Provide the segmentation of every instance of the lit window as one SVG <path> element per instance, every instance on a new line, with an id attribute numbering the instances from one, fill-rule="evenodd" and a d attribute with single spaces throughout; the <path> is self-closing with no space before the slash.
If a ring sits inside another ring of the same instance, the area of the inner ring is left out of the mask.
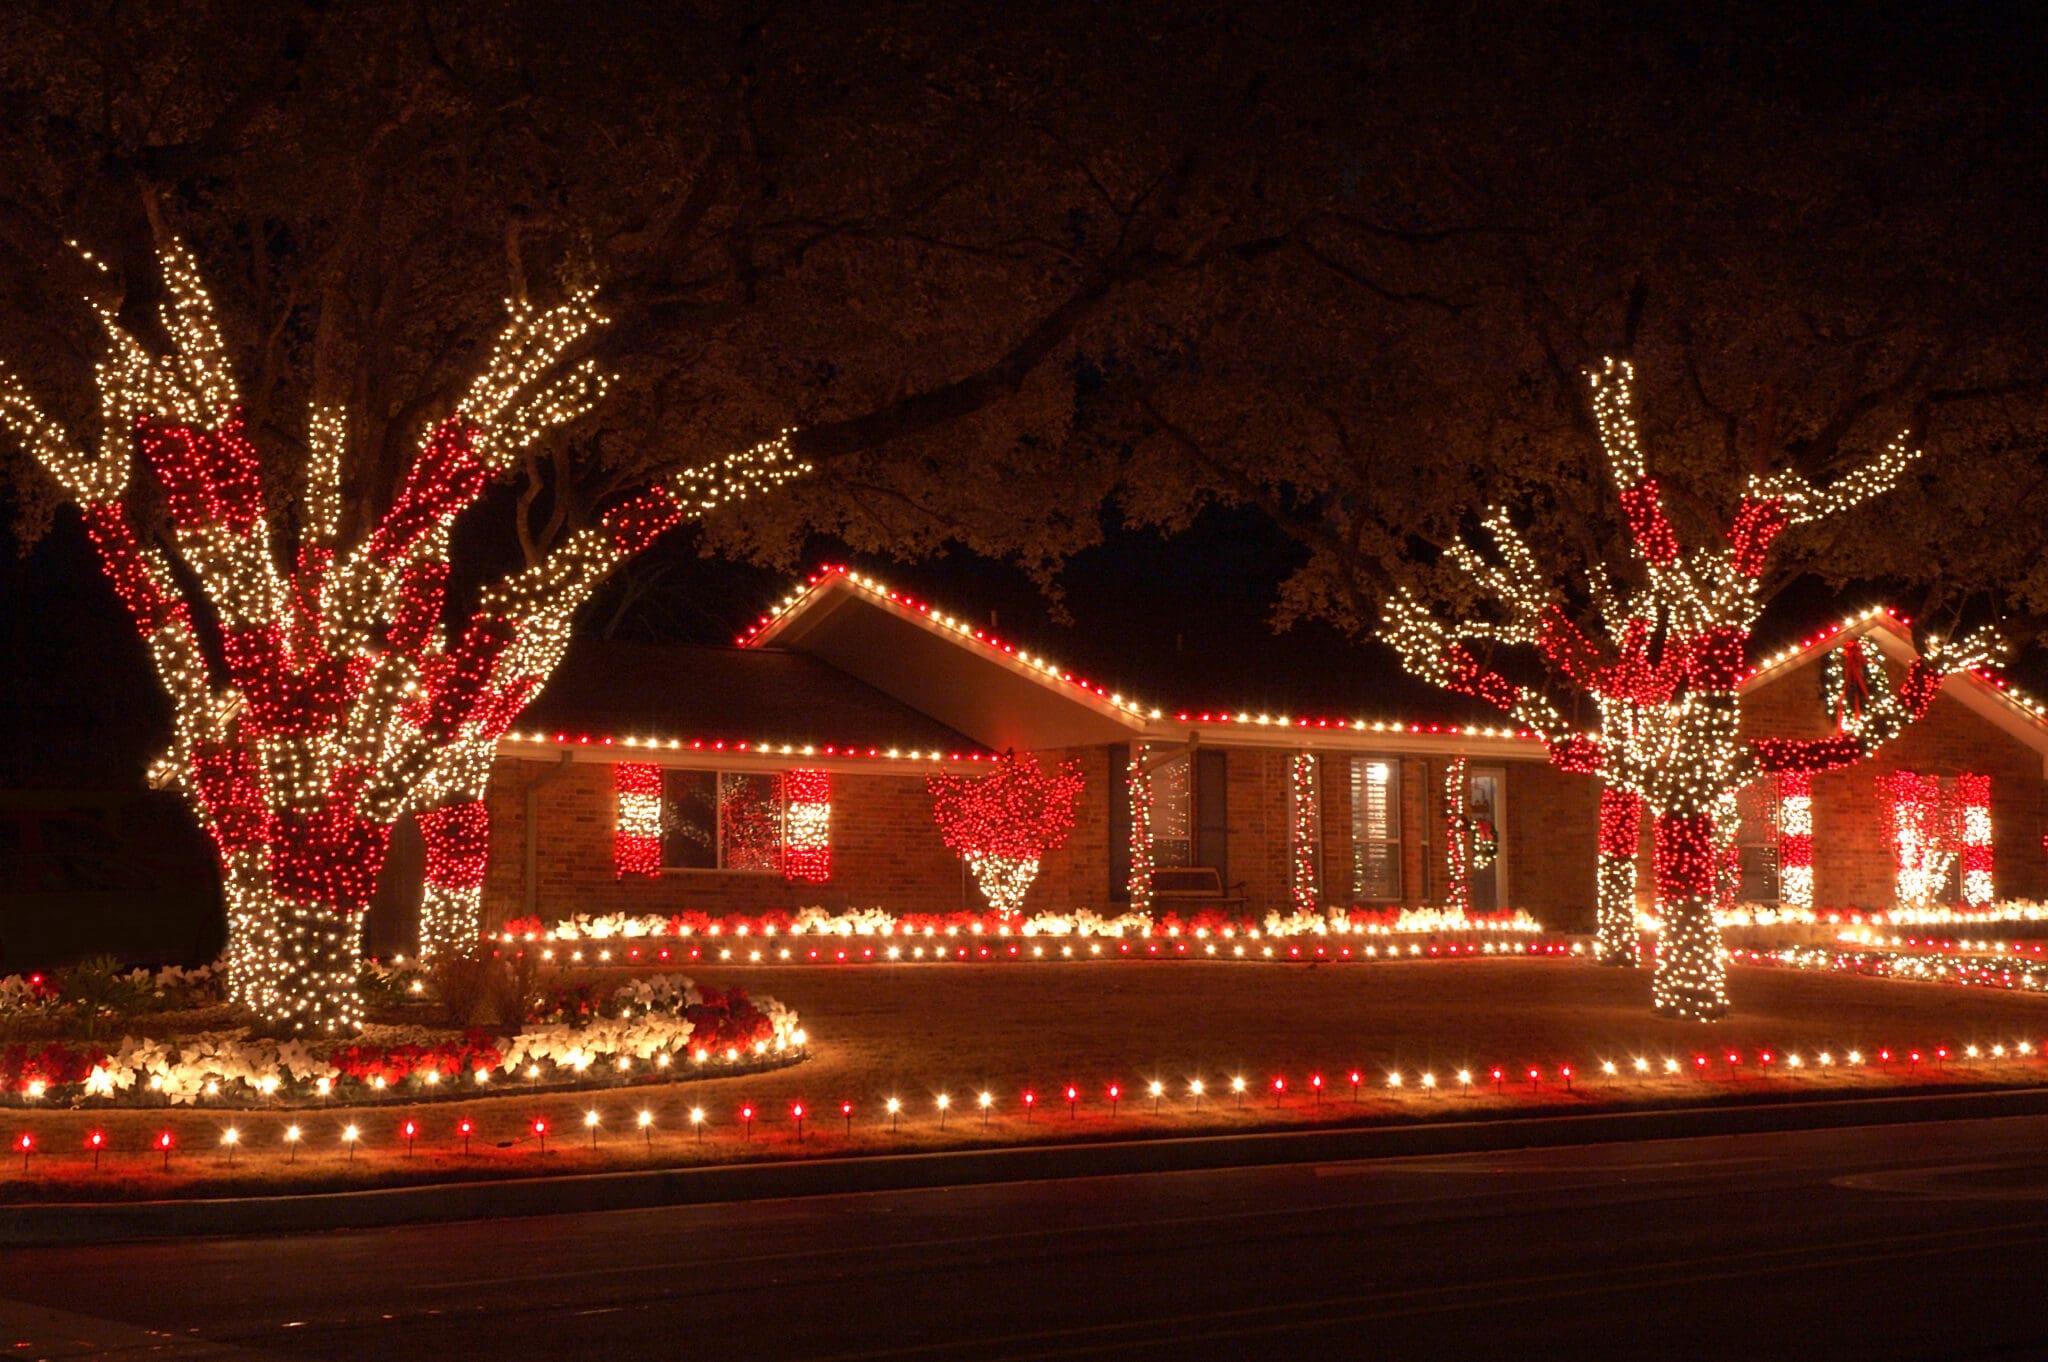
<path id="1" fill-rule="evenodd" d="M 1402 897 L 1400 842 L 1401 815 L 1400 766 L 1399 760 L 1354 757 L 1351 764 L 1350 781 L 1352 820 L 1352 896 L 1358 901 L 1399 901 Z"/>
<path id="2" fill-rule="evenodd" d="M 1185 867 L 1193 865 L 1192 762 L 1185 754 L 1155 767 L 1149 776 L 1154 867 Z"/>
<path id="3" fill-rule="evenodd" d="M 674 769 L 664 771 L 662 809 L 662 864 L 665 869 L 713 869 L 778 873 L 783 869 L 784 811 L 779 783 L 775 775 Z"/>

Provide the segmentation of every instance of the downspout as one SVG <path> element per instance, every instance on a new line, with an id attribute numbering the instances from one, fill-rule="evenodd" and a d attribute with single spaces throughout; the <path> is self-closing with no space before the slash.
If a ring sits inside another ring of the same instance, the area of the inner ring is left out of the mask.
<path id="1" fill-rule="evenodd" d="M 537 917 L 537 875 L 538 852 L 537 823 L 538 791 L 563 773 L 573 760 L 574 752 L 565 750 L 560 753 L 557 764 L 542 771 L 523 786 L 523 830 L 524 836 L 522 882 L 523 916 Z"/>

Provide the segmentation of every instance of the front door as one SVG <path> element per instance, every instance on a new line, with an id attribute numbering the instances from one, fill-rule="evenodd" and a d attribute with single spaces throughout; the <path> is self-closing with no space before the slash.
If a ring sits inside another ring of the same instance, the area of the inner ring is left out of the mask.
<path id="1" fill-rule="evenodd" d="M 1504 799 L 1505 773 L 1503 768 L 1476 767 L 1470 772 L 1467 808 L 1471 830 L 1470 898 L 1474 913 L 1489 913 L 1501 908 L 1507 893 L 1504 859 Z"/>

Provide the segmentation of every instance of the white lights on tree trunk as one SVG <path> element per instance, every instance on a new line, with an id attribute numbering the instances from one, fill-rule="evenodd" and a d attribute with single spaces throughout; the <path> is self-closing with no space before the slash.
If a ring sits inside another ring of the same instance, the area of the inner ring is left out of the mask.
<path id="1" fill-rule="evenodd" d="M 425 955 L 473 945 L 489 831 L 481 800 L 495 743 L 560 662 L 572 616 L 610 569 L 671 527 L 804 472 L 783 438 L 678 475 L 616 504 L 540 563 L 485 590 L 478 609 L 458 630 L 446 628 L 451 523 L 546 433 L 580 416 L 602 395 L 606 381 L 591 360 L 563 365 L 566 350 L 604 322 L 585 291 L 550 309 L 516 302 L 480 374 L 449 415 L 426 429 L 387 509 L 352 546 L 338 542 L 349 419 L 340 407 L 316 404 L 309 414 L 300 514 L 264 482 L 209 297 L 189 253 L 175 240 L 161 250 L 166 348 L 155 354 L 103 311 L 108 351 L 97 369 L 103 424 L 90 452 L 45 415 L 10 371 L 0 370 L 0 418 L 81 510 L 103 568 L 143 640 L 174 711 L 172 744 L 152 775 L 181 790 L 218 845 L 228 903 L 230 994 L 276 1032 L 331 1034 L 355 1030 L 361 922 L 398 818 L 419 813 L 430 859 L 421 941 Z M 139 459 L 160 486 L 183 571 L 135 531 L 123 501 Z M 217 635 L 203 643 L 185 581 L 203 589 Z"/>
<path id="2" fill-rule="evenodd" d="M 1946 673 L 1987 664 L 1999 652 L 1988 633 L 1954 648 L 1930 644 L 1894 690 L 1872 686 L 1868 706 L 1831 739 L 1742 739 L 1739 686 L 1748 674 L 1746 653 L 1764 601 L 1758 589 L 1775 540 L 1786 530 L 1848 509 L 1889 489 L 1919 455 L 1900 438 L 1871 462 L 1821 489 L 1793 472 L 1753 477 L 1724 533 L 1688 551 L 1665 512 L 1663 492 L 1648 470 L 1634 418 L 1631 365 L 1611 359 L 1590 376 L 1592 412 L 1629 536 L 1633 564 L 1586 563 L 1582 585 L 1590 608 L 1575 614 L 1503 508 L 1484 516 L 1487 549 L 1459 540 L 1445 555 L 1491 602 L 1485 613 L 1442 619 L 1405 586 L 1385 602 L 1383 632 L 1410 671 L 1438 685 L 1489 702 L 1546 739 L 1555 765 L 1599 776 L 1610 790 L 1635 796 L 1652 819 L 1660 934 L 1653 994 L 1659 1012 L 1706 1021 L 1726 1014 L 1725 961 L 1713 913 L 1724 892 L 1733 836 L 1727 819 L 1738 790 L 1764 775 L 1832 769 L 1862 759 L 1927 711 Z M 1632 810 L 1619 799 L 1602 801 L 1601 958 L 1621 958 L 1633 945 L 1623 940 L 1620 854 Z M 1553 700 L 1481 660 L 1487 647 L 1532 648 L 1567 688 L 1591 699 L 1600 718 L 1595 732 L 1570 726 Z M 1837 662 L 1849 679 L 1868 683 L 1868 663 L 1847 646 Z"/>

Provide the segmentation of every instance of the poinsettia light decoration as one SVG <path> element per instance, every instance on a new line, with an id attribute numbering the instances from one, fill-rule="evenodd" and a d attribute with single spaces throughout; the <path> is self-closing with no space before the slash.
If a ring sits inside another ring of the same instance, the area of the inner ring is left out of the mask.
<path id="1" fill-rule="evenodd" d="M 999 757 L 991 771 L 978 777 L 936 773 L 927 778 L 936 818 L 946 846 L 962 856 L 991 907 L 1010 918 L 1017 916 L 1045 854 L 1063 845 L 1075 822 L 1075 806 L 1085 783 L 1079 761 L 1065 761 L 1051 775 L 1044 771 L 1035 755 L 1011 753 Z"/>
<path id="2" fill-rule="evenodd" d="M 1632 964 L 1636 955 L 1628 860 L 1644 812 L 1652 819 L 1656 891 L 1662 923 L 1652 995 L 1658 1011 L 1683 1018 L 1709 1020 L 1726 1014 L 1726 965 L 1714 913 L 1727 884 L 1736 792 L 1762 777 L 1845 767 L 1871 754 L 1928 711 L 1946 674 L 1988 664 L 2001 650 L 1990 633 L 1954 646 L 1931 640 L 1893 688 L 1873 686 L 1862 654 L 1840 658 L 1844 674 L 1870 696 L 1857 712 L 1839 711 L 1837 735 L 1813 740 L 1742 738 L 1740 685 L 1748 673 L 1747 651 L 1765 599 L 1759 588 L 1774 546 L 1784 531 L 1831 517 L 1889 490 L 1920 455 L 1900 437 L 1870 462 L 1821 487 L 1794 472 L 1752 476 L 1724 530 L 1693 548 L 1682 543 L 1642 449 L 1634 416 L 1632 365 L 1612 359 L 1590 377 L 1592 411 L 1634 561 L 1586 564 L 1574 593 L 1561 592 L 1505 509 L 1495 508 L 1482 521 L 1490 546 L 1455 542 L 1447 559 L 1492 600 L 1486 611 L 1442 619 L 1405 587 L 1385 603 L 1383 632 L 1411 673 L 1491 704 L 1546 740 L 1553 765 L 1598 776 L 1605 788 L 1634 798 L 1602 799 L 1597 956 L 1605 963 Z M 1531 648 L 1566 688 L 1590 699 L 1599 721 L 1592 732 L 1573 724 L 1543 691 L 1511 678 L 1481 659 L 1490 648 Z M 1572 597 L 1582 596 L 1590 608 L 1573 611 Z"/>
<path id="3" fill-rule="evenodd" d="M 475 945 L 489 824 L 480 802 L 497 739 L 547 681 L 567 646 L 571 617 L 614 567 L 670 528 L 802 472 L 783 438 L 682 473 L 625 497 L 536 563 L 485 588 L 467 620 L 447 621 L 452 522 L 543 437 L 591 409 L 607 385 L 593 361 L 564 362 L 567 350 L 604 323 L 588 291 L 548 308 L 517 301 L 476 379 L 445 416 L 428 424 L 384 511 L 349 542 L 341 531 L 350 419 L 342 408 L 316 402 L 309 414 L 303 475 L 273 487 L 244 423 L 227 350 L 194 260 L 179 242 L 161 247 L 163 348 L 146 347 L 104 310 L 107 350 L 96 370 L 103 420 L 93 447 L 75 441 L 7 370 L 0 369 L 0 424 L 8 427 L 80 510 L 104 571 L 146 646 L 175 716 L 170 748 L 151 770 L 156 783 L 180 790 L 218 846 L 227 905 L 230 994 L 271 1031 L 328 1035 L 357 1028 L 361 923 L 399 818 L 419 814 L 429 870 L 420 946 L 423 957 Z M 137 462 L 159 484 L 171 526 L 169 550 L 135 527 L 126 503 Z M 193 611 L 189 583 L 205 592 L 207 611 Z"/>

